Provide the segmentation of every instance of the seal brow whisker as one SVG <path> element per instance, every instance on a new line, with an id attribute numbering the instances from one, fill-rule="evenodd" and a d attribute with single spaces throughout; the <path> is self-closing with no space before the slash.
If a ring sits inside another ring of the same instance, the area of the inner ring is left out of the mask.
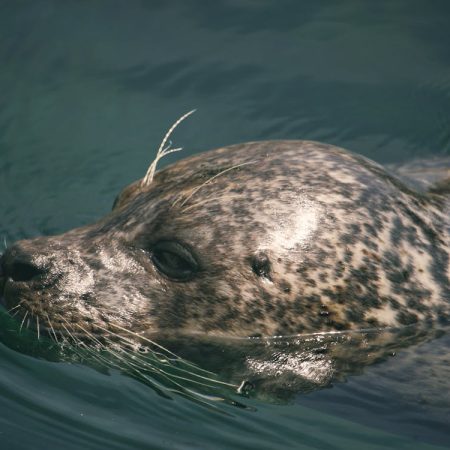
<path id="1" fill-rule="evenodd" d="M 232 166 L 225 169 L 211 177 L 200 185 L 192 189 L 190 193 L 182 202 L 180 206 L 183 207 L 201 188 L 210 183 L 220 176 L 232 170 L 234 170 L 247 165 L 254 164 L 258 161 L 254 160 L 253 161 L 249 161 Z M 172 205 L 173 208 L 181 199 L 182 198 L 177 198 Z"/>
<path id="2" fill-rule="evenodd" d="M 183 209 L 183 212 L 186 212 L 192 209 L 213 201 L 217 201 L 217 197 L 212 197 L 213 193 L 211 193 L 207 196 L 206 196 L 204 200 L 200 201 L 199 201 L 188 206 Z M 238 195 L 234 195 L 232 196 L 226 196 L 227 200 L 239 198 L 241 197 Z"/>
<path id="3" fill-rule="evenodd" d="M 163 139 L 157 152 L 156 156 L 154 160 L 150 165 L 141 183 L 141 187 L 145 187 L 149 185 L 152 181 L 155 173 L 157 164 L 161 158 L 167 155 L 167 154 L 182 150 L 182 147 L 174 149 L 170 149 L 170 145 L 166 147 L 166 144 L 169 138 L 177 126 L 185 119 L 196 111 L 196 109 L 193 109 L 179 118 L 169 129 Z"/>

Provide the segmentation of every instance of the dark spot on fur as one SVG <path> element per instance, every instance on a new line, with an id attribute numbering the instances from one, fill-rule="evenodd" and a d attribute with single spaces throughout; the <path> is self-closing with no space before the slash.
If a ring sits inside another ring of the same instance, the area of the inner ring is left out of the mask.
<path id="1" fill-rule="evenodd" d="M 418 322 L 418 317 L 416 314 L 406 311 L 402 311 L 398 313 L 397 318 L 400 323 L 404 325 L 409 325 L 414 324 Z"/>
<path id="2" fill-rule="evenodd" d="M 348 324 L 346 324 L 334 321 L 335 320 L 330 320 L 329 323 L 329 325 L 333 327 L 335 330 L 340 331 L 347 329 L 348 329 Z"/>
<path id="3" fill-rule="evenodd" d="M 319 274 L 319 278 L 320 282 L 325 283 L 328 281 L 328 277 L 326 273 L 322 272 Z M 316 287 L 316 283 L 314 279 L 310 279 L 312 284 L 312 286 Z"/>
<path id="4" fill-rule="evenodd" d="M 311 278 L 305 278 L 304 280 L 307 285 L 307 286 L 312 287 L 316 287 L 317 284 L 315 280 Z"/>
<path id="5" fill-rule="evenodd" d="M 401 306 L 399 302 L 395 299 L 391 297 L 387 297 L 386 300 L 390 305 L 393 309 L 397 310 L 400 309 Z"/>
<path id="6" fill-rule="evenodd" d="M 369 325 L 375 327 L 379 326 L 379 321 L 374 317 L 368 317 L 370 318 L 366 318 L 368 319 L 366 320 Z"/>
<path id="7" fill-rule="evenodd" d="M 348 308 L 346 311 L 346 317 L 349 322 L 360 323 L 362 323 L 364 315 L 363 311 L 359 308 Z"/>
<path id="8" fill-rule="evenodd" d="M 338 261 L 336 264 L 335 269 L 335 277 L 338 279 L 342 277 L 345 270 L 345 266 L 343 262 L 342 261 Z"/>

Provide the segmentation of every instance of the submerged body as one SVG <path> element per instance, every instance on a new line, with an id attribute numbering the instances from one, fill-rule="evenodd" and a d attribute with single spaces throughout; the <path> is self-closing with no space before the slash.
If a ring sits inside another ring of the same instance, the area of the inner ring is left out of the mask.
<path id="1" fill-rule="evenodd" d="M 283 335 L 404 326 L 426 321 L 447 322 L 450 318 L 450 217 L 447 197 L 438 193 L 428 194 L 414 191 L 377 164 L 337 147 L 308 141 L 269 141 L 241 144 L 212 151 L 180 161 L 157 173 L 150 185 L 139 181 L 126 188 L 117 199 L 112 213 L 95 224 L 73 230 L 59 236 L 20 241 L 8 249 L 0 260 L 0 286 L 7 309 L 16 308 L 43 329 L 100 337 L 109 331 L 131 330 L 143 336 L 175 334 L 247 337 Z"/>

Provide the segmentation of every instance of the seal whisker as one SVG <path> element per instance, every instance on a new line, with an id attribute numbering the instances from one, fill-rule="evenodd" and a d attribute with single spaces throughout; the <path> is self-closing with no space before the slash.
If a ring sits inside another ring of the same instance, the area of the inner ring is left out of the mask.
<path id="1" fill-rule="evenodd" d="M 151 340 L 132 331 L 122 327 L 116 324 L 113 324 L 113 326 L 138 338 L 164 351 L 173 356 L 177 359 L 181 359 L 181 358 L 172 352 L 162 346 Z M 104 331 L 110 332 L 112 335 L 121 338 L 121 336 L 120 335 L 113 332 L 98 325 L 96 325 L 96 326 Z"/>
<path id="2" fill-rule="evenodd" d="M 36 324 L 37 332 L 38 340 L 40 340 L 40 328 L 39 317 L 40 316 L 36 315 Z"/>
<path id="3" fill-rule="evenodd" d="M 170 153 L 183 150 L 182 148 L 170 149 L 170 145 L 166 148 L 166 143 L 173 132 L 178 125 L 189 116 L 197 110 L 194 109 L 185 114 L 178 119 L 169 129 L 163 139 L 157 152 L 156 156 L 154 160 L 149 167 L 141 183 L 142 188 L 146 187 L 152 183 L 155 172 L 157 164 L 161 158 Z"/>
<path id="4" fill-rule="evenodd" d="M 151 378 L 144 373 L 138 369 L 132 366 L 129 361 L 124 360 L 113 353 L 116 353 L 109 349 L 108 353 L 115 357 L 129 368 L 131 373 L 136 376 L 138 380 L 145 382 L 153 388 L 157 393 L 163 397 L 169 399 L 173 399 L 166 392 L 171 392 L 176 393 L 178 390 L 164 386 L 155 379 Z M 114 361 L 108 361 L 107 366 L 114 367 L 122 371 L 125 369 L 124 366 L 113 362 Z M 162 375 L 163 379 L 165 377 Z"/>
<path id="5" fill-rule="evenodd" d="M 175 390 L 168 388 L 167 389 L 173 392 L 180 392 L 187 393 L 187 389 L 176 381 L 173 380 L 173 375 L 168 373 L 161 369 L 155 366 L 156 367 L 152 367 L 152 371 L 157 374 L 163 378 L 171 384 L 178 388 Z M 153 384 L 156 380 L 151 379 L 139 369 L 133 361 L 126 360 L 123 356 L 119 354 L 110 348 L 110 352 L 120 361 L 126 364 L 127 366 L 132 368 L 137 374 Z M 196 394 L 194 391 L 194 397 Z"/>
<path id="6" fill-rule="evenodd" d="M 135 364 L 134 362 L 127 359 L 122 355 L 111 347 L 108 348 L 108 353 L 114 356 L 119 362 L 123 362 L 127 366 L 132 368 L 138 372 L 141 373 L 140 367 Z M 156 371 L 155 367 L 151 367 L 152 371 Z"/>
<path id="7" fill-rule="evenodd" d="M 61 326 L 64 328 L 68 335 L 73 341 L 75 345 L 79 344 L 81 341 L 75 337 L 63 323 L 61 323 Z"/>
<path id="8" fill-rule="evenodd" d="M 56 333 L 49 317 L 47 313 L 45 313 L 49 325 L 51 330 L 54 337 L 55 343 L 59 344 L 59 342 Z"/>
<path id="9" fill-rule="evenodd" d="M 97 351 L 91 347 L 87 346 L 85 342 L 80 342 L 80 344 L 93 358 L 107 366 L 111 367 L 112 366 L 117 368 L 123 371 L 123 365 L 117 364 L 106 358 L 102 356 L 98 353 L 102 350 L 108 351 L 108 354 L 112 355 L 121 363 L 130 366 L 130 362 L 125 359 L 125 357 L 121 357 L 117 352 L 113 350 L 113 347 L 119 345 L 106 337 L 105 336 L 105 341 L 111 345 L 108 347 L 97 339 L 95 336 L 79 324 L 74 324 L 81 329 L 89 337 L 98 345 Z M 133 370 L 137 371 L 140 369 L 137 367 Z"/>
<path id="10" fill-rule="evenodd" d="M 61 325 L 67 333 L 68 337 L 70 337 L 72 340 L 75 347 L 80 345 L 83 342 L 78 338 L 61 322 Z M 58 315 L 58 316 L 62 321 L 66 322 L 69 327 L 73 329 L 72 325 L 61 315 Z"/>
<path id="11" fill-rule="evenodd" d="M 207 384 L 193 379 L 170 373 L 161 368 L 157 368 L 146 362 L 143 356 L 137 352 L 133 352 L 134 356 L 138 362 L 146 366 L 150 367 L 153 371 L 157 370 L 158 373 L 162 373 L 166 375 L 170 378 L 175 378 L 207 387 L 212 388 L 216 388 L 220 385 L 229 387 L 235 389 L 239 386 L 232 384 L 220 381 L 213 378 L 203 376 L 187 370 L 176 366 L 172 364 L 167 364 L 171 369 L 179 371 L 202 380 L 208 381 L 215 384 Z M 129 363 L 135 365 L 135 363 Z"/>
<path id="12" fill-rule="evenodd" d="M 163 374 L 170 379 L 175 378 L 211 388 L 215 388 L 219 385 L 230 387 L 234 389 L 238 387 L 232 384 L 220 381 L 210 377 L 206 377 L 176 366 L 172 364 L 167 365 L 172 368 L 171 369 L 180 371 L 193 377 L 213 383 L 217 386 L 207 384 L 197 380 L 169 373 L 162 369 L 148 363 L 140 353 L 131 349 L 132 353 L 140 365 L 138 365 L 134 362 L 125 359 L 125 355 L 129 354 L 125 350 L 121 357 L 120 355 L 110 347 L 108 351 L 112 353 L 123 362 L 134 367 L 137 370 L 141 370 L 141 364 L 148 369 L 159 374 Z M 186 362 L 188 366 L 192 366 L 196 369 L 207 373 L 211 373 L 195 366 L 189 363 L 172 353 L 178 361 Z M 104 331 L 109 331 L 112 336 L 117 337 L 129 344 L 133 343 L 127 339 L 123 339 L 123 337 L 117 334 L 104 329 Z M 94 336 L 78 324 L 75 324 L 85 331 L 87 335 L 96 341 L 99 342 Z M 117 343 L 111 341 L 107 338 L 105 338 L 107 342 L 109 342 L 113 345 Z M 158 359 L 158 362 L 164 364 L 164 360 L 162 361 Z M 155 357 L 155 352 L 152 352 L 152 356 Z M 157 343 L 152 342 L 153 345 Z"/>
<path id="13" fill-rule="evenodd" d="M 131 373 L 135 375 L 140 379 L 146 380 L 159 394 L 169 398 L 165 392 L 165 390 L 171 390 L 169 389 L 160 387 L 156 380 L 150 378 L 142 371 L 140 367 L 133 362 L 126 358 L 126 353 L 121 354 L 114 350 L 111 345 L 107 350 L 109 355 L 115 357 L 118 362 L 118 364 L 109 359 L 105 362 L 106 365 L 111 367 L 111 366 L 123 371 L 127 366 L 131 371 Z M 153 366 L 149 366 L 149 370 L 157 374 L 157 369 Z M 116 344 L 111 341 L 107 340 L 112 344 Z M 106 358 L 101 357 L 104 361 Z M 161 373 L 160 375 L 164 377 Z"/>
<path id="14" fill-rule="evenodd" d="M 80 341 L 76 348 L 72 347 L 72 351 L 74 351 L 78 356 L 84 360 L 88 358 L 94 361 L 102 367 L 107 368 L 114 368 L 118 370 L 123 370 L 123 367 L 115 363 L 111 360 L 103 357 L 100 352 L 104 349 L 93 348 L 89 346 L 85 343 Z"/>
<path id="15" fill-rule="evenodd" d="M 77 323 L 74 325 L 77 326 L 79 328 L 90 338 L 102 348 L 107 349 L 107 347 L 91 333 L 79 324 Z M 112 345 L 112 341 L 108 341 L 111 343 Z"/>
<path id="16" fill-rule="evenodd" d="M 76 346 L 80 346 L 84 344 L 82 340 L 75 335 L 74 324 L 73 324 L 69 322 L 66 318 L 59 314 L 59 318 L 64 321 L 67 325 L 67 327 L 62 323 L 61 324 L 67 332 L 74 342 Z M 105 346 L 100 342 L 97 343 L 99 344 L 101 348 L 105 348 Z M 71 333 L 68 328 L 66 328 L 69 327 L 72 331 Z M 75 324 L 75 325 L 79 325 L 77 324 Z"/>
<path id="17" fill-rule="evenodd" d="M 126 340 L 122 341 L 127 345 L 122 347 L 123 351 L 130 355 L 135 359 L 142 363 L 145 366 L 153 369 L 154 367 L 143 355 L 139 350 L 134 350 L 135 343 Z M 160 364 L 168 366 L 171 366 L 170 361 L 163 355 L 159 353 L 150 350 L 148 354 Z M 107 338 L 105 338 L 112 346 L 117 345 L 117 342 L 114 342 Z M 111 336 L 118 337 L 113 335 Z"/>
<path id="18" fill-rule="evenodd" d="M 148 340 L 144 338 L 144 342 L 146 340 L 152 345 L 157 347 L 170 354 L 173 357 L 168 359 L 166 354 L 160 353 L 151 350 L 151 355 L 157 358 L 159 363 L 164 363 L 167 361 L 184 361 L 182 358 L 166 349 L 155 342 Z M 140 352 L 132 349 L 137 343 L 133 341 L 124 337 L 119 334 L 109 330 L 99 327 L 101 330 L 108 332 L 112 336 L 129 345 L 128 349 L 138 358 L 143 358 Z M 114 343 L 110 339 L 109 342 Z M 127 331 L 126 328 L 122 330 Z"/>
<path id="19" fill-rule="evenodd" d="M 217 197 L 213 197 L 214 193 L 210 193 L 209 195 L 205 196 L 205 199 L 192 204 L 183 208 L 183 212 L 185 213 L 190 210 L 213 201 L 217 201 Z M 226 196 L 226 200 L 237 199 L 242 197 L 238 195 L 232 195 L 234 196 L 229 195 L 231 196 Z"/>
<path id="20" fill-rule="evenodd" d="M 23 301 L 19 302 L 19 304 L 7 310 L 8 313 L 10 313 L 14 310 L 21 307 L 23 303 Z"/>
<path id="21" fill-rule="evenodd" d="M 60 343 L 61 349 L 64 349 L 65 346 L 69 346 L 70 344 L 68 340 L 65 335 L 64 336 L 61 332 L 61 345 Z"/>
<path id="22" fill-rule="evenodd" d="M 13 312 L 15 313 L 11 315 L 11 318 L 14 318 L 20 311 L 20 309 L 19 309 L 15 312 Z"/>
<path id="23" fill-rule="evenodd" d="M 227 168 L 218 173 L 211 177 L 200 185 L 192 189 L 187 197 L 185 197 L 180 206 L 183 207 L 201 188 L 215 180 L 217 178 L 232 170 L 234 170 L 247 165 L 254 164 L 258 161 L 255 160 L 254 161 L 250 161 L 238 164 Z M 177 198 L 172 205 L 173 208 L 182 198 Z"/>
<path id="24" fill-rule="evenodd" d="M 134 336 L 160 349 L 173 357 L 175 361 L 179 361 L 184 363 L 185 365 L 190 366 L 196 369 L 209 374 L 214 375 L 214 373 L 201 368 L 193 364 L 188 361 L 183 359 L 177 355 L 161 345 L 145 337 L 120 326 L 114 323 L 113 326 Z M 120 339 L 123 339 L 123 336 L 120 335 L 97 325 L 97 326 L 104 331 L 108 331 L 114 336 Z"/>
<path id="25" fill-rule="evenodd" d="M 201 381 L 194 380 L 190 378 L 179 376 L 181 375 L 170 374 L 165 371 L 161 369 L 157 372 L 166 374 L 170 379 L 174 378 L 192 383 L 206 387 L 211 388 L 217 388 L 217 386 L 200 382 Z M 237 388 L 238 386 L 228 384 L 224 383 L 226 385 L 230 387 Z M 194 375 L 196 374 L 193 374 L 189 373 L 189 374 Z"/>
<path id="26" fill-rule="evenodd" d="M 89 346 L 85 343 L 84 342 L 80 342 L 80 348 L 84 349 L 90 356 L 91 357 L 98 362 L 106 367 L 112 367 L 116 368 L 120 370 L 123 368 L 110 360 L 106 358 L 100 353 L 105 348 L 93 348 Z"/>
<path id="27" fill-rule="evenodd" d="M 101 351 L 106 350 L 106 346 L 105 348 L 103 345 L 100 347 L 92 347 L 81 341 L 79 345 L 81 349 L 82 348 L 98 361 L 102 362 L 107 367 L 112 365 L 111 361 L 101 355 Z"/>
<path id="28" fill-rule="evenodd" d="M 19 333 L 21 333 L 23 326 L 28 315 L 28 311 L 26 311 L 21 323 L 19 330 Z"/>

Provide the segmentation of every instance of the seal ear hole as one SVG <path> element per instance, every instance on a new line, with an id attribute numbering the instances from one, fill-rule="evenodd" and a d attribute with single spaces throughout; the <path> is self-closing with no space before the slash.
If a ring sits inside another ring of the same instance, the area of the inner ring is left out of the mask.
<path id="1" fill-rule="evenodd" d="M 152 256 L 152 260 L 158 271 L 165 275 L 169 278 L 178 281 L 186 281 L 193 278 L 199 269 L 199 265 L 193 253 L 185 246 L 179 242 L 171 241 L 159 241 L 151 248 Z"/>
<path id="2" fill-rule="evenodd" d="M 269 279 L 270 279 L 271 267 L 271 263 L 266 253 L 260 252 L 250 257 L 250 261 L 253 272 L 259 277 L 263 277 Z"/>

